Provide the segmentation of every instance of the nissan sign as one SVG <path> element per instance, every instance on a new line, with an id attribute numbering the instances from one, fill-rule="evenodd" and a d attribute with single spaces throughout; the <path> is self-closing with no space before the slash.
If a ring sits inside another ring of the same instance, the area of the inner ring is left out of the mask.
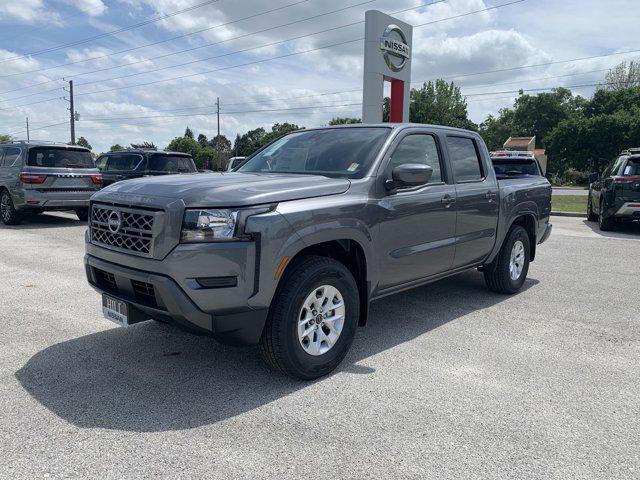
<path id="1" fill-rule="evenodd" d="M 380 40 L 380 48 L 382 52 L 386 63 L 391 71 L 398 72 L 403 69 L 410 57 L 410 48 L 407 43 L 407 39 L 405 35 L 397 25 L 391 24 L 385 30 Z"/>

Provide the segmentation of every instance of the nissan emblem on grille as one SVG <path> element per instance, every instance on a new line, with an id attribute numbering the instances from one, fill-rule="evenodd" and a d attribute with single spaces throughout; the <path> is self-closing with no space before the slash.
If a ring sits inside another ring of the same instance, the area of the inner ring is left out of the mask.
<path id="1" fill-rule="evenodd" d="M 109 248 L 124 250 L 129 253 L 147 256 L 152 256 L 153 232 L 154 214 L 147 211 L 136 211 L 126 207 L 93 205 L 91 219 L 91 241 Z"/>
<path id="2" fill-rule="evenodd" d="M 116 233 L 120 230 L 121 222 L 120 212 L 114 210 L 109 214 L 108 221 L 108 226 L 110 230 L 114 233 Z"/>

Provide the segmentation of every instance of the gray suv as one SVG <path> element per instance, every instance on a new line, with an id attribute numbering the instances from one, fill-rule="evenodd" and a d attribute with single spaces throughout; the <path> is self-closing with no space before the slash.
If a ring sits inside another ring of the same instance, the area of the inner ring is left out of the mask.
<path id="1" fill-rule="evenodd" d="M 475 132 L 438 126 L 407 124 L 346 126 L 305 130 L 286 135 L 254 154 L 237 171 L 202 175 L 176 175 L 139 179 L 113 184 L 94 195 L 86 244 L 85 266 L 89 283 L 102 294 L 103 315 L 123 327 L 151 318 L 235 344 L 260 344 L 265 360 L 276 369 L 297 378 L 311 379 L 328 373 L 340 363 L 352 343 L 357 326 L 366 324 L 370 301 L 474 268 L 482 269 L 489 290 L 511 295 L 521 289 L 538 246 L 550 236 L 551 186 L 544 177 L 535 175 L 497 180 L 484 140 Z"/>
<path id="2" fill-rule="evenodd" d="M 24 213 L 30 212 L 37 213 L 49 210 L 74 210 L 80 220 L 87 220 L 89 199 L 102 185 L 102 177 L 94 162 L 89 150 L 83 147 L 39 142 L 9 142 L 0 144 L 0 220 L 7 225 L 14 225 L 19 223 Z"/>

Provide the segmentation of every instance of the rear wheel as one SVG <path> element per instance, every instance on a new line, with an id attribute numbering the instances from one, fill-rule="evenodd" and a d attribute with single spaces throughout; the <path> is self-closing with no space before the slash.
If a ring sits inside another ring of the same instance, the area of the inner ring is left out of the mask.
<path id="1" fill-rule="evenodd" d="M 317 378 L 327 374 L 337 367 L 348 351 L 353 340 L 359 316 L 359 301 L 357 285 L 351 273 L 342 263 L 329 258 L 314 256 L 303 256 L 287 268 L 287 274 L 273 302 L 260 344 L 263 357 L 272 368 L 295 378 L 306 380 Z"/>
<path id="2" fill-rule="evenodd" d="M 7 190 L 2 190 L 0 193 L 0 220 L 6 225 L 15 225 L 19 223 L 21 219 L 20 213 L 16 210 L 12 200 L 11 196 Z"/>
<path id="3" fill-rule="evenodd" d="M 87 221 L 88 219 L 88 208 L 83 208 L 79 209 L 76 209 L 75 212 L 79 220 L 83 221 Z"/>
<path id="4" fill-rule="evenodd" d="M 587 213 L 587 220 L 590 221 L 594 222 L 598 220 L 598 215 L 593 211 L 593 207 L 592 200 L 590 192 L 588 196 Z"/>
<path id="5" fill-rule="evenodd" d="M 599 229 L 602 231 L 609 231 L 614 229 L 615 225 L 615 219 L 609 216 L 609 217 L 605 216 L 605 208 L 604 201 L 601 200 L 600 205 L 600 210 L 598 219 L 599 223 Z"/>
<path id="6" fill-rule="evenodd" d="M 498 293 L 513 294 L 520 290 L 527 276 L 530 260 L 530 242 L 529 237 L 525 229 L 520 226 L 516 225 L 511 227 L 508 233 L 497 257 L 490 265 L 486 265 L 483 270 L 485 281 L 489 289 Z"/>

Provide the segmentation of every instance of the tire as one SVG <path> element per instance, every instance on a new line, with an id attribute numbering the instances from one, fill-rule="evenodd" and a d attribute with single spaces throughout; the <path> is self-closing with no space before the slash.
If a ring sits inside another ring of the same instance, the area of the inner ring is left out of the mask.
<path id="1" fill-rule="evenodd" d="M 593 210 L 593 207 L 592 200 L 590 192 L 588 196 L 587 213 L 587 220 L 593 222 L 597 221 L 598 217 Z"/>
<path id="2" fill-rule="evenodd" d="M 16 210 L 12 200 L 11 196 L 7 190 L 2 190 L 0 193 L 0 221 L 6 225 L 15 225 L 19 224 L 21 220 L 21 216 L 20 212 Z"/>
<path id="3" fill-rule="evenodd" d="M 526 279 L 528 272 L 530 261 L 530 253 L 531 249 L 529 236 L 524 228 L 515 224 L 509 231 L 506 237 L 498 255 L 494 261 L 483 269 L 484 276 L 487 287 L 492 291 L 505 294 L 514 294 L 520 290 Z M 520 262 L 515 261 L 512 266 L 512 253 L 518 251 L 517 243 L 520 242 L 522 256 Z M 512 277 L 512 268 L 514 274 L 518 273 L 516 277 Z"/>
<path id="4" fill-rule="evenodd" d="M 612 231 L 615 227 L 615 219 L 611 217 L 606 217 L 604 213 L 604 203 L 601 199 L 600 206 L 600 212 L 598 217 L 599 227 L 600 231 Z"/>
<path id="5" fill-rule="evenodd" d="M 88 221 L 88 208 L 83 208 L 81 209 L 76 209 L 75 212 L 79 220 L 84 222 Z"/>
<path id="6" fill-rule="evenodd" d="M 317 256 L 304 256 L 293 261 L 286 271 L 286 275 L 274 298 L 260 342 L 260 350 L 267 364 L 273 369 L 300 380 L 311 380 L 328 374 L 338 366 L 348 352 L 354 337 L 359 317 L 359 297 L 357 285 L 351 273 L 342 263 L 329 258 Z M 319 311 L 310 309 L 311 302 L 323 302 L 326 296 L 328 302 L 324 304 L 324 317 Z M 327 309 L 329 296 L 337 308 Z M 335 334 L 339 328 L 339 332 L 330 343 L 330 336 Z M 333 318 L 332 323 L 327 322 L 328 318 Z M 321 318 L 323 324 L 317 325 Z M 340 318 L 343 324 L 340 329 Z M 310 330 L 311 334 L 303 335 Z"/>

